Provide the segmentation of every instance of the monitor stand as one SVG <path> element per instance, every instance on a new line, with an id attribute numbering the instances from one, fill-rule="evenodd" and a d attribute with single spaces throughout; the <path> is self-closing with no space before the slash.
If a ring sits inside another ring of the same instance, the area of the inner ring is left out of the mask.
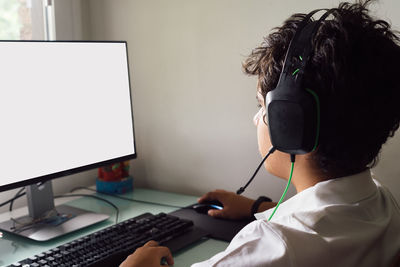
<path id="1" fill-rule="evenodd" d="M 47 241 L 52 239 L 88 226 L 105 220 L 109 218 L 109 215 L 96 213 L 73 207 L 65 205 L 55 206 L 51 181 L 48 181 L 43 184 L 39 185 L 38 184 L 27 186 L 27 194 L 29 215 L 5 221 L 0 223 L 0 231 L 5 231 L 37 241 Z"/>

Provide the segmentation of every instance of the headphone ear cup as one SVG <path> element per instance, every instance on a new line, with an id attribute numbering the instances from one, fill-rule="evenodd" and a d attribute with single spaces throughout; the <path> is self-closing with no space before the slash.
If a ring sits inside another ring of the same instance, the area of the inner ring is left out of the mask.
<path id="1" fill-rule="evenodd" d="M 311 152 L 315 149 L 319 133 L 319 102 L 314 95 L 305 90 L 295 90 L 290 94 L 285 93 L 277 88 L 268 93 L 266 97 L 266 102 L 267 118 L 268 122 L 270 139 L 273 146 L 280 151 L 292 154 L 303 154 Z"/>

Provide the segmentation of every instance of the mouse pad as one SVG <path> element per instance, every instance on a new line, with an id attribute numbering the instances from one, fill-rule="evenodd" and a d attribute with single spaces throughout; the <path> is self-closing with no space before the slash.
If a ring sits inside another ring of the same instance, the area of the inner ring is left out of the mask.
<path id="1" fill-rule="evenodd" d="M 225 241 L 230 242 L 235 235 L 245 226 L 254 220 L 251 218 L 243 220 L 233 220 L 219 219 L 211 217 L 206 214 L 202 214 L 195 211 L 191 208 L 194 204 L 189 206 L 170 213 L 171 215 L 176 216 L 180 218 L 192 220 L 195 223 L 193 224 L 211 234 L 209 236 L 213 238 Z"/>

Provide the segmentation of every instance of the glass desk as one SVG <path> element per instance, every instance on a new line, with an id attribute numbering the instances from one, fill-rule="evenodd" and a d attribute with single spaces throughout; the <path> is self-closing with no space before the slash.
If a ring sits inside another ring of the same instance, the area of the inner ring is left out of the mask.
<path id="1" fill-rule="evenodd" d="M 110 218 L 105 221 L 74 232 L 47 242 L 37 242 L 22 238 L 6 233 L 0 239 L 0 266 L 6 266 L 55 247 L 72 240 L 91 233 L 111 225 L 115 223 L 115 210 L 103 201 L 87 197 L 83 197 L 72 199 L 56 199 L 56 205 L 62 203 L 88 210 L 109 214 Z M 188 247 L 174 254 L 175 267 L 187 267 L 194 263 L 207 259 L 226 248 L 229 243 L 213 239 L 203 239 Z M 182 207 L 195 203 L 198 197 L 146 189 L 135 188 L 134 191 L 121 196 L 133 199 Z M 139 202 L 134 202 L 100 194 L 95 194 L 110 201 L 116 205 L 119 209 L 119 221 L 121 221 L 148 212 L 155 214 L 162 212 L 168 213 L 178 209 L 177 208 Z M 8 220 L 11 216 L 16 217 L 23 215 L 27 213 L 27 207 L 17 209 L 12 212 L 6 212 L 0 215 L 0 221 Z M 73 193 L 93 194 L 94 192 L 86 190 L 80 190 Z"/>

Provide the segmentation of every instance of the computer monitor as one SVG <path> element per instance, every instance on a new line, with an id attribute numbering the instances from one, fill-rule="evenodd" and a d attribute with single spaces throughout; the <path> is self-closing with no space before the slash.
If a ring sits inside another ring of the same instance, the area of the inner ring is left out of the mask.
<path id="1" fill-rule="evenodd" d="M 109 42 L 53 41 L 0 41 L 0 122 L 1 126 L 0 137 L 0 192 L 24 186 L 29 186 L 27 190 L 29 212 L 29 216 L 0 223 L 0 230 L 16 233 L 37 240 L 47 240 L 108 218 L 108 216 L 90 213 L 67 206 L 56 207 L 57 217 L 46 224 L 41 218 L 50 210 L 54 210 L 51 185 L 46 181 L 109 164 L 128 160 L 136 157 L 127 49 L 127 43 L 116 41 Z M 18 224 L 24 225 L 29 227 L 18 227 Z M 40 224 L 33 224 L 37 220 Z"/>

